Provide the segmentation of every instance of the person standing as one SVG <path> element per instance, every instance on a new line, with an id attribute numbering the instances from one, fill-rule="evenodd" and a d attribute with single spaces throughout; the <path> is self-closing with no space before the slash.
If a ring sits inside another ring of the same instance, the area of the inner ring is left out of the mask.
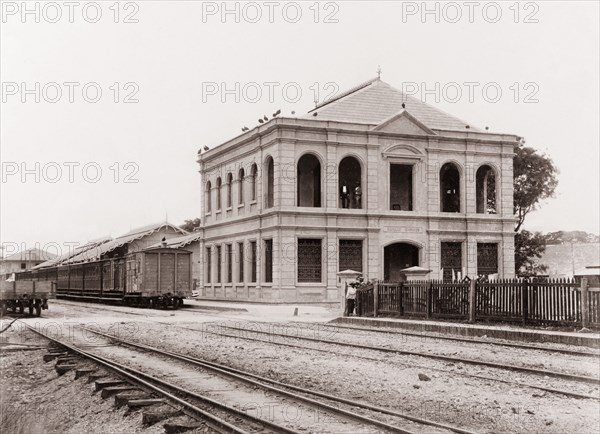
<path id="1" fill-rule="evenodd" d="M 359 184 L 355 187 L 354 191 L 355 207 L 355 208 L 360 209 L 361 209 L 361 202 L 362 190 L 360 186 L 360 184 Z"/>
<path id="2" fill-rule="evenodd" d="M 355 303 L 357 290 L 355 286 L 349 286 L 347 290 L 346 297 L 347 316 L 352 316 L 354 312 L 355 307 Z"/>
<path id="3" fill-rule="evenodd" d="M 349 206 L 349 194 L 348 187 L 344 184 L 343 186 L 342 184 L 340 195 L 341 195 L 342 203 L 342 208 L 348 208 Z"/>

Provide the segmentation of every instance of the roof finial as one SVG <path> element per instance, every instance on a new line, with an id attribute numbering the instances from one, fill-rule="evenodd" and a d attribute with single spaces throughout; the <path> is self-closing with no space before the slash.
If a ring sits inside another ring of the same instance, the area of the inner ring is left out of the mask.
<path id="1" fill-rule="evenodd" d="M 378 77 L 379 80 L 381 77 L 382 70 L 381 69 L 380 65 L 378 65 L 377 73 Z"/>

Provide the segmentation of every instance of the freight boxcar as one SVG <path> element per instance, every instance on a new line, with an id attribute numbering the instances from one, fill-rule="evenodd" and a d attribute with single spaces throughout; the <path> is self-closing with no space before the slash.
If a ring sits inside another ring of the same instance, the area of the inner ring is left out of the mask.
<path id="1" fill-rule="evenodd" d="M 191 296 L 191 252 L 183 249 L 160 247 L 129 254 L 122 257 L 69 265 L 64 265 L 47 269 L 43 273 L 39 272 L 18 273 L 17 279 L 55 279 L 57 286 L 57 298 L 118 303 L 131 306 L 148 307 L 178 307 L 182 305 L 185 298 Z"/>

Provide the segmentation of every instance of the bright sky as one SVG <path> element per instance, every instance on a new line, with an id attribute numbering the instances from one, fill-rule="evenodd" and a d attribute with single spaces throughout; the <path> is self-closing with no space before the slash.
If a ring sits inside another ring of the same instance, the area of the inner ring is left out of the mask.
<path id="1" fill-rule="evenodd" d="M 281 2 L 227 3 L 230 13 L 223 15 L 222 2 L 169 1 L 107 2 L 75 2 L 72 7 L 63 3 L 28 2 L 24 12 L 22 2 L 2 2 L 1 65 L 2 98 L 0 135 L 2 168 L 0 237 L 8 252 L 15 244 L 27 246 L 76 243 L 106 235 L 115 236 L 137 226 L 167 219 L 175 224 L 199 215 L 201 189 L 195 152 L 204 145 L 212 147 L 241 133 L 241 126 L 255 127 L 258 118 L 280 109 L 288 117 L 293 109 L 300 115 L 311 109 L 317 88 L 320 100 L 336 89 L 340 92 L 375 76 L 380 64 L 383 80 L 476 125 L 526 137 L 527 144 L 548 153 L 561 171 L 557 196 L 528 218 L 525 228 L 544 231 L 579 230 L 599 233 L 599 2 L 477 2 L 427 3 L 428 14 L 421 2 Z M 103 92 L 95 104 L 97 90 Z"/>

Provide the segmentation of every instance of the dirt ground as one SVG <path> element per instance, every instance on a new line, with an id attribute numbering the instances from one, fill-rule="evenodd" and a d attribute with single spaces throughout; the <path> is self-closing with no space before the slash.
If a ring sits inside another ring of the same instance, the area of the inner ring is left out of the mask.
<path id="1" fill-rule="evenodd" d="M 48 330 L 61 326 L 63 331 L 80 323 L 93 325 L 120 336 L 177 352 L 185 353 L 292 384 L 400 411 L 414 416 L 454 425 L 477 432 L 496 433 L 600 433 L 600 401 L 570 398 L 525 387 L 518 387 L 493 380 L 497 377 L 548 386 L 553 380 L 509 372 L 493 375 L 487 370 L 474 366 L 465 366 L 413 356 L 379 355 L 356 349 L 344 354 L 324 344 L 313 344 L 272 336 L 251 336 L 269 341 L 265 343 L 214 335 L 215 324 L 234 324 L 248 326 L 247 322 L 236 320 L 236 313 L 148 311 L 116 309 L 111 311 L 96 307 L 56 306 L 46 318 L 29 320 Z M 1 433 L 50 432 L 150 433 L 163 431 L 160 425 L 149 428 L 142 427 L 139 414 L 125 417 L 122 410 L 115 411 L 110 400 L 104 401 L 80 380 L 74 381 L 72 372 L 58 378 L 51 363 L 42 362 L 43 350 L 3 352 L 0 359 L 3 416 Z M 480 348 L 481 358 L 577 373 L 592 374 L 594 360 L 582 360 L 565 355 L 502 349 L 437 340 L 397 342 L 398 337 L 361 332 L 359 341 L 388 347 L 405 346 L 414 349 L 452 354 L 458 352 L 471 355 Z M 598 394 L 598 385 L 572 385 L 580 393 Z M 6 333 L 20 344 L 38 345 L 27 340 L 23 332 Z M 274 345 L 275 341 L 311 347 L 306 349 Z M 17 409 L 26 415 L 22 421 L 13 416 Z M 284 328 L 291 323 L 279 320 L 276 327 Z M 329 339 L 353 340 L 344 334 Z M 491 376 L 486 381 L 472 375 Z M 558 389 L 567 384 L 556 383 Z"/>

